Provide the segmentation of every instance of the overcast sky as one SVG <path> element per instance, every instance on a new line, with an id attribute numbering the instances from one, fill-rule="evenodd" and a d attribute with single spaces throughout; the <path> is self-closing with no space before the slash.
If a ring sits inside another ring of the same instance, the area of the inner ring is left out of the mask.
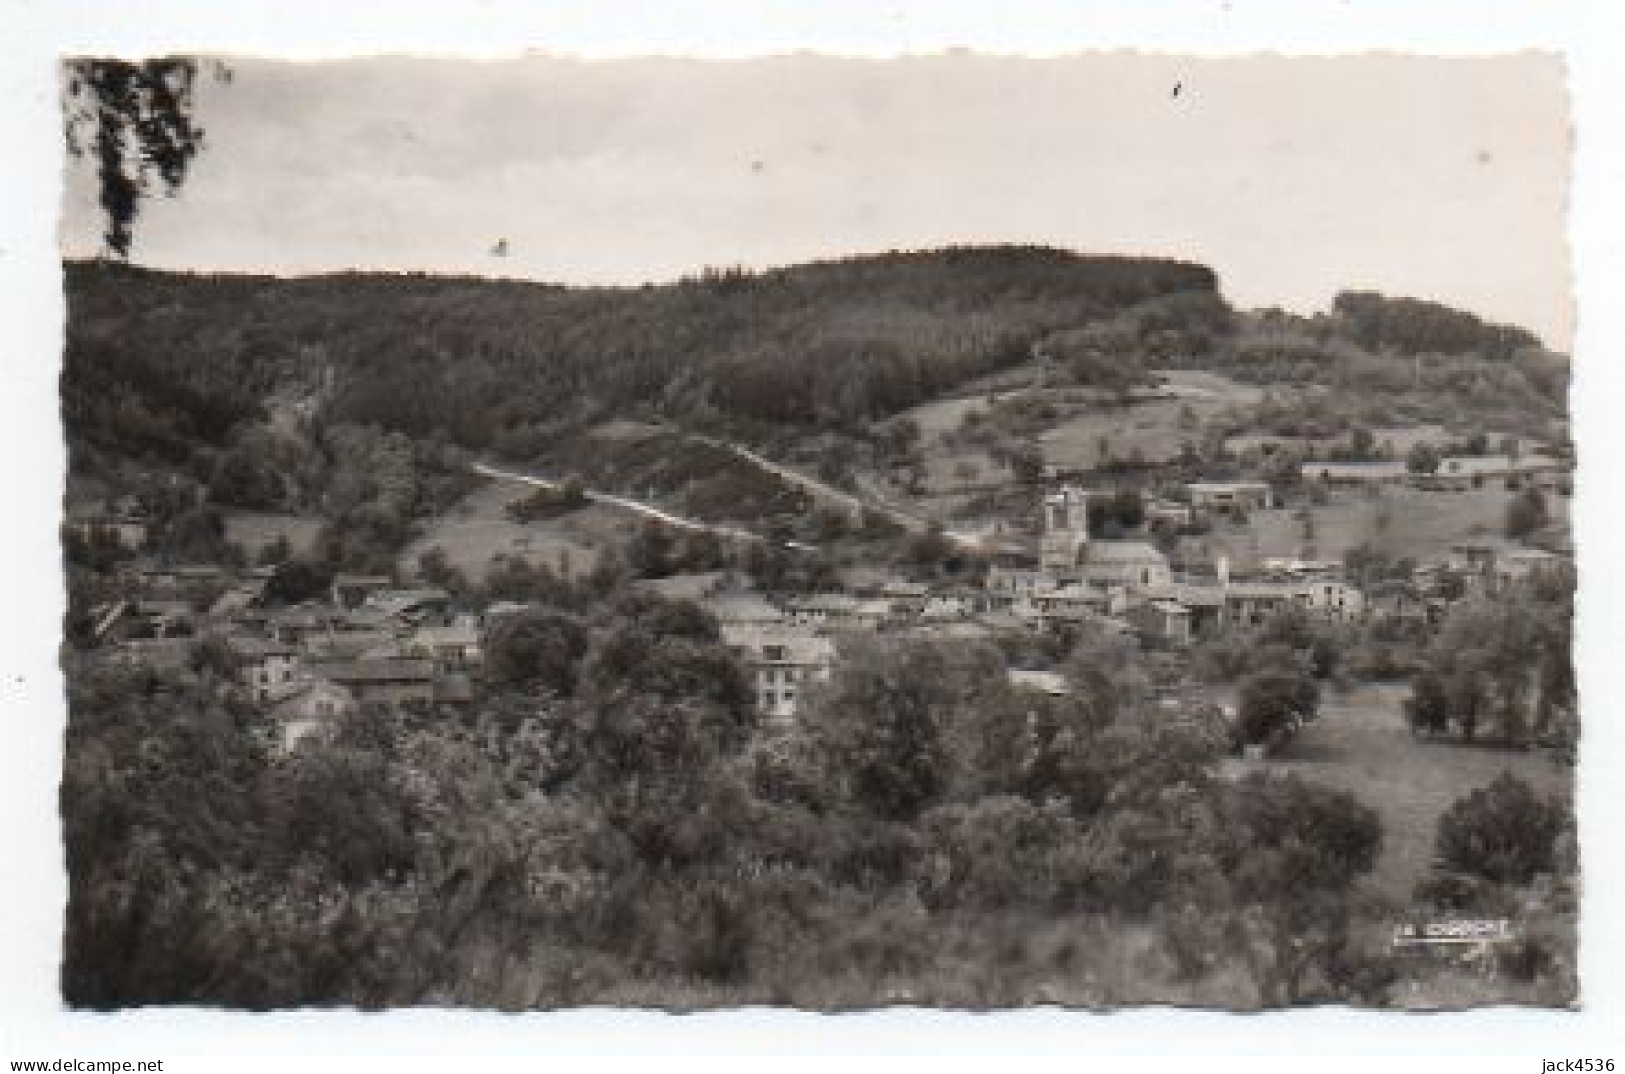
<path id="1" fill-rule="evenodd" d="M 1494 58 L 1186 59 L 1117 54 L 1040 60 L 957 55 L 886 61 L 793 57 L 749 61 L 373 60 L 301 64 L 235 59 L 233 81 L 202 85 L 199 106 L 209 143 L 179 197 L 150 204 L 138 224 L 133 261 L 164 267 L 305 273 L 346 268 L 443 270 L 583 283 L 663 281 L 708 265 L 772 265 L 847 253 L 961 242 L 1042 242 L 1087 251 L 1167 255 L 1210 263 L 1236 305 L 1323 309 L 1340 288 L 1369 288 L 1436 299 L 1530 328 L 1566 350 L 1573 329 L 1564 216 L 1570 141 L 1562 66 L 1547 55 Z M 69 255 L 94 254 L 100 232 L 86 175 L 70 172 L 62 235 Z"/>

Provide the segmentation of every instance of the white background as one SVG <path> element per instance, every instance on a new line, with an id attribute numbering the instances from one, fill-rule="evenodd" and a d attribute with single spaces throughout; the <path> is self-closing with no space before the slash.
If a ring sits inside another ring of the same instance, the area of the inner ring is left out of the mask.
<path id="1" fill-rule="evenodd" d="M 249 1069 L 286 1069 L 299 1054 L 328 1056 L 315 1069 L 457 1069 L 457 1054 L 550 1056 L 566 1052 L 916 1051 L 968 1057 L 987 1052 L 1085 1051 L 1105 1055 L 1478 1055 L 1496 1069 L 1540 1072 L 1539 1058 L 1625 1057 L 1625 973 L 1621 973 L 1622 810 L 1613 783 L 1625 773 L 1611 664 L 1625 649 L 1619 545 L 1625 514 L 1617 499 L 1625 383 L 1615 352 L 1625 336 L 1624 132 L 1619 121 L 1619 73 L 1625 66 L 1625 14 L 1599 3 L 1406 2 L 1035 2 L 583 2 L 373 3 L 303 0 L 268 3 L 0 1 L 0 143 L 5 152 L 0 203 L 0 430 L 4 430 L 0 686 L 0 1058 L 167 1058 L 166 1070 L 228 1069 L 187 1055 L 259 1056 Z M 677 1018 L 657 1013 L 608 1011 L 512 1017 L 422 1011 L 366 1016 L 330 1011 L 259 1017 L 181 1010 L 97 1016 L 63 1012 L 55 989 L 64 887 L 56 805 L 63 709 L 56 653 L 64 604 L 57 538 L 63 467 L 57 396 L 62 302 L 55 231 L 62 151 L 54 66 L 59 52 L 228 51 L 290 57 L 330 57 L 383 52 L 504 56 L 529 48 L 586 55 L 755 55 L 801 49 L 875 57 L 948 48 L 1048 55 L 1105 47 L 1204 53 L 1402 51 L 1460 55 L 1545 47 L 1569 58 L 1578 142 L 1571 233 L 1580 309 L 1573 408 L 1581 459 L 1575 508 L 1581 572 L 1578 654 L 1586 732 L 1580 788 L 1586 886 L 1582 1013 L 1491 1011 L 1425 1016 L 1322 1010 L 1251 1016 L 1153 1010 L 1099 1016 L 1040 1010 L 989 1016 L 903 1011 L 838 1017 L 759 1011 Z M 397 1064 L 361 1060 L 378 1055 L 417 1056 Z M 539 1065 L 490 1059 L 495 1068 Z"/>

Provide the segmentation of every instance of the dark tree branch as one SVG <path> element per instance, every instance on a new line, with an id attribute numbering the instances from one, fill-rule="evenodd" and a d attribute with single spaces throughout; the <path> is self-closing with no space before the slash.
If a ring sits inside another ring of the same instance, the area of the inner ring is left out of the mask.
<path id="1" fill-rule="evenodd" d="M 114 256 L 127 258 L 133 239 L 133 228 L 143 199 L 151 194 L 155 179 L 171 195 L 183 184 L 192 161 L 204 145 L 204 131 L 193 119 L 194 90 L 201 62 L 191 57 L 165 57 L 136 61 L 83 57 L 65 61 L 67 80 L 65 98 L 65 135 L 71 155 L 93 154 L 99 188 L 98 199 L 106 221 L 105 245 Z M 215 76 L 223 81 L 230 77 L 226 67 L 216 64 Z"/>

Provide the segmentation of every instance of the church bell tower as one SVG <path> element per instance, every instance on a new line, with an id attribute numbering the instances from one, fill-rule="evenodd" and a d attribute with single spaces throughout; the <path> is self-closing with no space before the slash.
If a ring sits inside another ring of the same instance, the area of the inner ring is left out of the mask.
<path id="1" fill-rule="evenodd" d="M 1044 529 L 1040 551 L 1040 568 L 1046 571 L 1064 571 L 1076 568 L 1081 562 L 1088 539 L 1088 493 L 1073 486 L 1065 486 L 1044 499 Z"/>

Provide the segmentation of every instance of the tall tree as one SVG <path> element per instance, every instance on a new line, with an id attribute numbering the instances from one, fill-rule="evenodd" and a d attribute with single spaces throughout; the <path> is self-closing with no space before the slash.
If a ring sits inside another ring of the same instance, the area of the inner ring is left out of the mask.
<path id="1" fill-rule="evenodd" d="M 104 239 L 108 251 L 121 258 L 128 256 L 133 239 L 133 228 L 143 198 L 150 196 L 155 180 L 171 194 L 181 187 L 191 163 L 204 146 L 204 131 L 193 118 L 194 90 L 201 64 L 197 58 L 171 56 L 135 61 L 81 56 L 65 61 L 65 135 L 69 152 L 76 157 L 93 156 L 106 228 Z M 229 70 L 218 62 L 212 66 L 217 78 L 229 79 Z"/>

